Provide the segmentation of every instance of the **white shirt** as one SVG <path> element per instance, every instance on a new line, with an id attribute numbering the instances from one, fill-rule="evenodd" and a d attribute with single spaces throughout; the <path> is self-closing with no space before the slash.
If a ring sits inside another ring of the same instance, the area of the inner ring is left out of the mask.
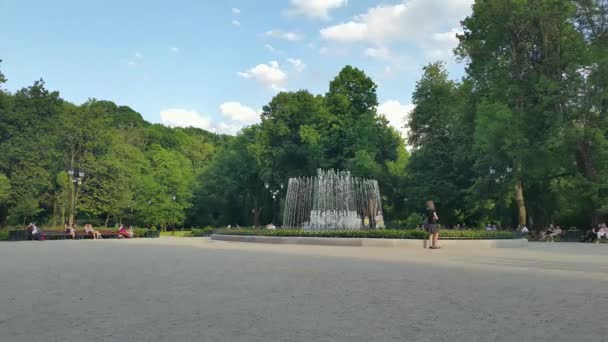
<path id="1" fill-rule="evenodd" d="M 521 231 L 523 233 L 528 233 L 529 231 L 527 227 L 525 226 L 524 226 Z"/>

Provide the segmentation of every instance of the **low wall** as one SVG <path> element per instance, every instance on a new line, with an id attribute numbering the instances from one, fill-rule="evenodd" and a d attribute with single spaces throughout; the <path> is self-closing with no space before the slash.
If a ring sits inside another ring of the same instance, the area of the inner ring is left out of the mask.
<path id="1" fill-rule="evenodd" d="M 344 246 L 375 247 L 423 248 L 427 246 L 429 240 L 411 239 L 386 239 L 364 238 L 338 238 L 316 237 L 286 237 L 264 236 L 227 235 L 217 234 L 212 234 L 210 239 L 220 241 L 246 242 L 257 243 L 282 244 L 311 245 Z M 447 248 L 516 248 L 527 247 L 528 242 L 527 239 L 499 239 L 495 240 L 440 240 L 439 244 Z"/>

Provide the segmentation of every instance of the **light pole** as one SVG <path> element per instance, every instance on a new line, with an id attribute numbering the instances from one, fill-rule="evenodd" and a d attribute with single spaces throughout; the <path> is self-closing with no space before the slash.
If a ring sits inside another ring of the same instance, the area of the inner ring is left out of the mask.
<path id="1" fill-rule="evenodd" d="M 149 220 L 148 224 L 148 228 L 151 228 L 152 224 L 152 220 L 150 219 L 151 215 L 151 207 L 152 201 L 150 198 L 147 202 L 148 206 L 148 220 Z"/>
<path id="2" fill-rule="evenodd" d="M 278 218 L 276 214 L 277 210 L 276 209 L 276 201 L 277 197 L 284 187 L 285 186 L 281 183 L 280 182 L 279 187 L 278 189 L 274 189 L 270 188 L 270 184 L 269 183 L 265 183 L 265 188 L 270 191 L 269 192 L 272 197 L 273 202 L 273 206 L 272 211 L 273 212 L 272 219 L 273 224 L 278 223 Z"/>
<path id="3" fill-rule="evenodd" d="M 175 207 L 176 195 L 173 195 L 172 198 L 172 235 L 174 235 L 175 227 Z"/>
<path id="4" fill-rule="evenodd" d="M 513 168 L 510 166 L 506 167 L 504 172 L 497 172 L 497 170 L 494 166 L 490 166 L 489 171 L 489 184 L 491 185 L 493 180 L 495 184 L 499 184 L 505 181 L 509 175 L 513 172 Z M 496 203 L 494 203 L 494 216 L 498 216 L 498 212 Z M 497 195 L 496 202 L 498 202 L 498 197 Z"/>
<path id="5" fill-rule="evenodd" d="M 74 224 L 74 220 L 76 211 L 76 206 L 77 204 L 80 187 L 82 184 L 85 174 L 82 170 L 77 171 L 71 168 L 67 171 L 69 176 L 71 185 L 71 196 L 70 213 L 68 223 L 70 227 Z"/>

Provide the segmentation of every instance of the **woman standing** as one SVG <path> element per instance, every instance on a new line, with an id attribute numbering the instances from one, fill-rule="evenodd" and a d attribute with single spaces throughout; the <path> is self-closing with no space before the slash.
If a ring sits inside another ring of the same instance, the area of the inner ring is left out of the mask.
<path id="1" fill-rule="evenodd" d="M 438 216 L 435 210 L 434 204 L 431 200 L 427 200 L 427 230 L 429 234 L 429 238 L 431 239 L 431 244 L 430 249 L 437 249 L 441 248 L 437 245 L 438 236 L 439 238 Z"/>

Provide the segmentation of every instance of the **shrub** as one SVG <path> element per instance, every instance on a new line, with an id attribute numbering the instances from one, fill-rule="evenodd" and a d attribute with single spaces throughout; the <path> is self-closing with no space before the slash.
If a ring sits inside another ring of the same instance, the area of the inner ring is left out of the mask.
<path id="1" fill-rule="evenodd" d="M 328 237 L 351 238 L 386 238 L 409 239 L 421 239 L 426 238 L 426 232 L 418 230 L 337 230 L 315 231 L 309 231 L 298 229 L 277 229 L 273 230 L 251 229 L 218 229 L 213 232 L 217 234 L 236 235 L 274 236 L 289 237 Z"/>
<path id="2" fill-rule="evenodd" d="M 310 231 L 298 229 L 279 229 L 271 230 L 249 229 L 218 229 L 212 232 L 216 234 L 235 235 L 266 236 L 293 237 L 326 237 L 349 238 L 379 238 L 402 239 L 425 239 L 429 236 L 425 231 L 412 229 L 402 230 L 391 229 L 383 230 L 338 230 Z M 509 239 L 518 237 L 513 232 L 507 231 L 457 230 L 442 230 L 440 234 L 440 238 L 445 239 Z"/>
<path id="3" fill-rule="evenodd" d="M 5 230 L 0 230 L 0 241 L 8 240 L 9 238 L 9 230 L 7 229 L 3 229 Z"/>
<path id="4" fill-rule="evenodd" d="M 209 236 L 214 232 L 214 228 L 210 227 L 207 227 L 203 228 L 193 228 L 192 231 L 192 236 L 197 237 L 202 237 Z"/>
<path id="5" fill-rule="evenodd" d="M 422 224 L 423 224 L 425 220 L 424 216 L 418 213 L 413 213 L 408 216 L 404 223 L 405 224 L 405 228 L 409 228 L 409 229 L 418 227 Z"/>
<path id="6" fill-rule="evenodd" d="M 133 228 L 134 236 L 135 237 L 139 238 L 142 237 L 147 237 L 147 235 L 148 229 L 144 228 Z"/>

